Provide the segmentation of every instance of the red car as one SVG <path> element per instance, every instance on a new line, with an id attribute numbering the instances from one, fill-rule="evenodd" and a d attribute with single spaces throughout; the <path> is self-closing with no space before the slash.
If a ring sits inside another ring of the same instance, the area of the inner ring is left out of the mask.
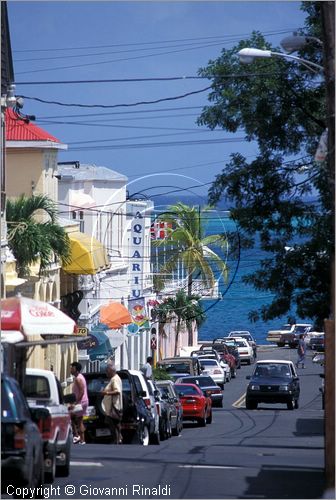
<path id="1" fill-rule="evenodd" d="M 182 384 L 175 384 L 176 391 L 178 392 L 183 408 L 183 420 L 195 420 L 203 427 L 212 422 L 212 401 L 210 396 L 205 396 L 200 388 L 194 384 Z"/>

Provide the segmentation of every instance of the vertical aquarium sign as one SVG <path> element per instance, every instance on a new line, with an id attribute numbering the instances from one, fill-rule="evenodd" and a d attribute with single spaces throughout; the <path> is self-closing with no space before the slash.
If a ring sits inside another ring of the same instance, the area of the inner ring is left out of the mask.
<path id="1" fill-rule="evenodd" d="M 144 253 L 144 219 L 140 211 L 133 206 L 134 214 L 131 225 L 130 257 L 130 266 L 131 288 L 131 299 L 134 299 L 142 297 L 143 289 L 143 275 Z"/>

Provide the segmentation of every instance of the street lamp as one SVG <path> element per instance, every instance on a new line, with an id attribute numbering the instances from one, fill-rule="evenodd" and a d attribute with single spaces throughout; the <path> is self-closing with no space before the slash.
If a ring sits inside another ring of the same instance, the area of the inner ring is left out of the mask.
<path id="1" fill-rule="evenodd" d="M 254 48 L 244 48 L 239 51 L 238 54 L 242 63 L 248 64 L 253 62 L 255 58 L 268 58 L 275 57 L 288 58 L 299 62 L 315 73 L 317 73 L 324 70 L 322 66 L 312 62 L 293 55 L 283 53 L 279 52 L 275 52 L 270 50 L 265 50 Z M 320 71 L 316 71 L 317 68 Z"/>
<path id="2" fill-rule="evenodd" d="M 304 35 L 300 35 L 293 31 L 293 34 L 287 37 L 280 41 L 280 45 L 287 53 L 291 53 L 299 50 L 304 47 L 307 43 L 311 42 L 316 43 L 322 47 L 323 47 L 323 42 L 316 37 Z"/>

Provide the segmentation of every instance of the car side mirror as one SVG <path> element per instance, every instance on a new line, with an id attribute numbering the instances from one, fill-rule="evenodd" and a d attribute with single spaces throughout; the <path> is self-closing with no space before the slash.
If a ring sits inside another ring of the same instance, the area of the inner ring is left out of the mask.
<path id="1" fill-rule="evenodd" d="M 246 379 L 250 380 L 248 379 L 251 379 L 251 377 L 252 376 L 248 375 L 247 374 Z"/>

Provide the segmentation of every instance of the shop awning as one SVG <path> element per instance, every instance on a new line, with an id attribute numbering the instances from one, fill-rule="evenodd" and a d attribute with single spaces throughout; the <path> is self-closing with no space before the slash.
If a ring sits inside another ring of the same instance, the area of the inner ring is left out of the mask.
<path id="1" fill-rule="evenodd" d="M 105 247 L 96 239 L 90 236 L 80 232 L 67 233 L 70 239 L 71 251 L 71 260 L 69 264 L 61 266 L 64 271 L 71 274 L 92 274 L 97 274 L 98 272 L 108 268 L 109 264 L 107 253 Z"/>
<path id="2" fill-rule="evenodd" d="M 106 324 L 109 328 L 116 329 L 120 328 L 124 325 L 130 324 L 132 322 L 132 318 L 127 308 L 121 304 L 116 302 L 110 302 L 108 305 L 100 307 L 100 319 L 101 323 Z"/>

